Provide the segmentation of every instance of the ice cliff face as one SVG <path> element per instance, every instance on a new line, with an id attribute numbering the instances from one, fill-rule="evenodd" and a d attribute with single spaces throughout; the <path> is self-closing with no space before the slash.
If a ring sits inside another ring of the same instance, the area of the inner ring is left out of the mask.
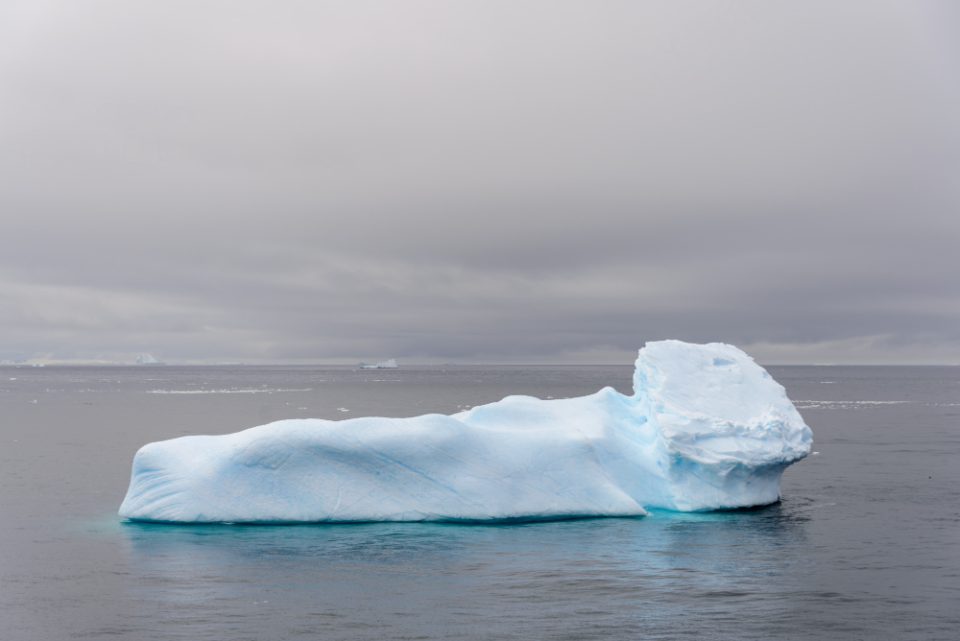
<path id="1" fill-rule="evenodd" d="M 411 418 L 363 418 L 340 421 L 310 419 L 281 421 L 222 436 L 194 436 L 147 444 L 135 455 L 130 486 L 119 515 L 134 520 L 181 522 L 311 522 L 544 519 L 580 516 L 638 516 L 650 507 L 680 510 L 705 510 L 763 505 L 778 500 L 780 479 L 785 467 L 809 454 L 813 436 L 781 387 L 748 356 L 734 346 L 663 341 L 647 344 L 637 358 L 632 397 L 606 388 L 590 396 L 556 401 L 514 396 L 451 416 L 429 415 Z"/>

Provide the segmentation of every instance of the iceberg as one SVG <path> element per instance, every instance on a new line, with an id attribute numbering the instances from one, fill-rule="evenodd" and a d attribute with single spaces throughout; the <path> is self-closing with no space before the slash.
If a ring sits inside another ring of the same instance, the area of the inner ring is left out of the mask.
<path id="1" fill-rule="evenodd" d="M 144 445 L 134 456 L 130 485 L 118 514 L 129 520 L 188 523 L 281 523 L 381 521 L 468 521 L 534 520 L 602 516 L 642 516 L 651 508 L 690 511 L 742 508 L 777 502 L 783 470 L 810 453 L 813 435 L 779 383 L 736 346 L 717 343 L 700 345 L 671 340 L 648 343 L 638 354 L 631 396 L 608 387 L 585 397 L 550 400 L 515 395 L 450 416 L 433 414 L 409 418 L 359 418 L 337 421 L 313 419 L 284 420 L 227 435 L 182 437 Z"/>

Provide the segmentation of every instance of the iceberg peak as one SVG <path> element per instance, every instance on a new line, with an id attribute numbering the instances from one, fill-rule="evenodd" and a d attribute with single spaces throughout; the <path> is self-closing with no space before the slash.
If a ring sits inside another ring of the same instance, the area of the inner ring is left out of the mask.
<path id="1" fill-rule="evenodd" d="M 778 501 L 784 468 L 810 454 L 812 434 L 778 382 L 737 347 L 718 343 L 699 345 L 670 340 L 649 343 L 638 353 L 632 397 L 608 387 L 585 397 L 550 400 L 515 395 L 450 416 L 433 414 L 409 418 L 303 419 L 281 421 L 222 436 L 188 436 L 146 445 L 135 455 L 130 484 L 119 515 L 132 520 L 179 522 L 477 521 L 563 518 L 585 516 L 641 516 L 650 508 L 705 510 L 756 506 Z"/>

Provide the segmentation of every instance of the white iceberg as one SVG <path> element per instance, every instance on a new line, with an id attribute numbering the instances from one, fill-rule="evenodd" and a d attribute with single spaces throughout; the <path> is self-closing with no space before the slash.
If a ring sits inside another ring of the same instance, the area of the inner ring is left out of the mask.
<path id="1" fill-rule="evenodd" d="M 632 397 L 607 388 L 586 397 L 550 401 L 516 395 L 451 416 L 433 414 L 410 418 L 360 418 L 337 421 L 311 419 L 281 421 L 226 435 L 184 437 L 146 445 L 135 455 L 130 486 L 118 513 L 131 520 L 173 522 L 239 522 L 464 521 L 643 515 L 649 507 L 688 511 L 750 507 L 778 501 L 783 469 L 809 454 L 813 436 L 780 384 L 737 347 L 721 344 L 694 345 L 677 341 L 650 342 L 637 357 Z"/>

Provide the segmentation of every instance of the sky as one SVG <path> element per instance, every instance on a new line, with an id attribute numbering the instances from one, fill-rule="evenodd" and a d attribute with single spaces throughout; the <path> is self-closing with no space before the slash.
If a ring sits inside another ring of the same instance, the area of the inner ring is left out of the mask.
<path id="1" fill-rule="evenodd" d="M 956 3 L 915 0 L 644 2 L 544 0 L 260 1 L 6 0 L 0 7 L 0 361 L 130 361 L 142 351 L 168 362 L 349 362 L 394 357 L 407 362 L 631 362 L 638 346 L 662 338 L 735 343 L 764 363 L 960 363 L 960 9 Z"/>

